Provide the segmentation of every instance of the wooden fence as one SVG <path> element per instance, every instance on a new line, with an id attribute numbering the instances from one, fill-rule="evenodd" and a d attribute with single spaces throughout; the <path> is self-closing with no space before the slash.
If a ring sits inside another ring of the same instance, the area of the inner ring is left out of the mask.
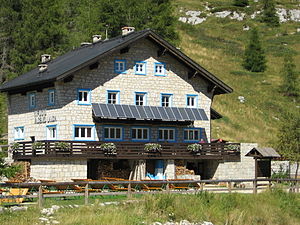
<path id="1" fill-rule="evenodd" d="M 0 183 L 0 187 L 5 188 L 29 188 L 29 194 L 23 195 L 0 195 L 0 199 L 33 198 L 38 198 L 38 203 L 39 207 L 42 207 L 44 198 L 59 197 L 65 197 L 84 196 L 84 201 L 87 205 L 89 201 L 89 196 L 94 196 L 98 195 L 102 196 L 111 195 L 126 195 L 130 197 L 134 194 L 181 193 L 198 193 L 203 191 L 216 192 L 223 192 L 230 193 L 239 191 L 243 192 L 247 191 L 251 193 L 256 194 L 258 190 L 262 190 L 271 189 L 274 184 L 283 183 L 280 187 L 286 190 L 299 193 L 299 185 L 300 179 L 228 179 L 224 180 L 159 180 L 127 181 L 91 181 L 69 182 L 28 183 Z M 91 187 L 99 187 L 112 186 L 117 186 L 124 188 L 110 189 L 103 189 L 99 188 L 97 192 Z M 54 187 L 61 191 L 50 192 L 45 192 L 45 190 L 50 187 Z M 143 188 L 140 188 L 146 186 L 150 187 L 148 191 Z M 244 183 L 253 184 L 249 186 L 243 186 Z M 216 184 L 221 184 L 221 186 L 216 186 Z M 81 187 L 79 191 L 77 187 Z"/>

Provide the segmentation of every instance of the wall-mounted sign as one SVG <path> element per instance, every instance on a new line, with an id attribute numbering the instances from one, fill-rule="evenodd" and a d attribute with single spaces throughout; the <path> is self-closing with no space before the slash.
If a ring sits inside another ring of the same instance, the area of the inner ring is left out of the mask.
<path id="1" fill-rule="evenodd" d="M 39 124 L 46 123 L 55 122 L 57 121 L 56 116 L 47 116 L 47 111 L 45 110 L 39 110 L 34 112 L 34 116 L 35 124 Z"/>

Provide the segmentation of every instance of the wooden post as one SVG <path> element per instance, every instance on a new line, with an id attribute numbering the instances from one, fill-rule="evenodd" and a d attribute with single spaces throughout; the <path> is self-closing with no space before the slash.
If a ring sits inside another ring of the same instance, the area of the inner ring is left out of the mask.
<path id="1" fill-rule="evenodd" d="M 232 186 L 230 181 L 227 182 L 228 191 L 230 194 L 232 190 Z"/>
<path id="2" fill-rule="evenodd" d="M 256 194 L 257 192 L 257 179 L 254 179 L 253 182 L 253 194 Z"/>
<path id="3" fill-rule="evenodd" d="M 89 198 L 88 200 L 89 196 L 89 188 L 88 190 L 89 186 L 88 182 L 85 186 L 85 193 L 84 194 L 85 204 L 86 206 L 89 202 Z"/>
<path id="4" fill-rule="evenodd" d="M 43 206 L 43 192 L 42 185 L 40 185 L 38 191 L 38 204 L 39 208 L 42 208 Z"/>
<path id="5" fill-rule="evenodd" d="M 203 192 L 204 188 L 204 183 L 202 181 L 200 184 L 200 191 Z"/>
<path id="6" fill-rule="evenodd" d="M 255 178 L 253 182 L 253 194 L 256 194 L 257 192 L 257 184 L 258 170 L 258 166 L 257 157 L 253 158 L 255 159 Z"/>
<path id="7" fill-rule="evenodd" d="M 127 197 L 130 198 L 132 197 L 132 191 L 131 186 L 131 182 L 129 182 L 128 186 L 128 190 Z"/>
<path id="8" fill-rule="evenodd" d="M 168 181 L 167 182 L 166 187 L 166 191 L 169 195 L 170 191 L 170 185 Z"/>

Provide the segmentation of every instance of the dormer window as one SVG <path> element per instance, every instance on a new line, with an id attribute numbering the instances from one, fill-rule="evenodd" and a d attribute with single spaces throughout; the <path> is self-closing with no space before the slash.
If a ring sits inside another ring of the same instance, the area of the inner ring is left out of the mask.
<path id="1" fill-rule="evenodd" d="M 158 76 L 163 76 L 167 75 L 165 73 L 165 64 L 163 63 L 155 63 L 155 69 L 154 67 L 155 75 Z"/>
<path id="2" fill-rule="evenodd" d="M 29 96 L 29 107 L 30 109 L 34 109 L 36 106 L 36 93 L 30 93 Z"/>
<path id="3" fill-rule="evenodd" d="M 78 98 L 77 100 L 79 105 L 90 105 L 91 103 L 91 90 L 89 89 L 79 89 L 78 92 Z"/>
<path id="4" fill-rule="evenodd" d="M 146 75 L 146 62 L 144 62 L 138 61 L 140 62 L 136 62 L 134 67 L 135 73 L 135 74 L 140 75 Z"/>
<path id="5" fill-rule="evenodd" d="M 126 73 L 126 61 L 124 60 L 116 60 L 115 59 L 114 64 L 115 73 Z"/>

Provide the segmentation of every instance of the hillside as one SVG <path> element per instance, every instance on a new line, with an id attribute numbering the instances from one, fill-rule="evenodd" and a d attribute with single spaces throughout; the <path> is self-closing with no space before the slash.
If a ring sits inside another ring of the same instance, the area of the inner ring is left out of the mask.
<path id="1" fill-rule="evenodd" d="M 232 7 L 232 1 L 230 0 L 205 2 L 196 0 L 176 0 L 175 5 L 176 13 L 177 17 L 183 17 L 190 18 L 193 14 L 199 15 L 198 18 L 207 19 L 200 24 L 194 25 L 182 22 L 178 22 L 177 28 L 179 32 L 181 40 L 181 50 L 228 84 L 234 89 L 234 93 L 227 95 L 222 95 L 215 97 L 213 106 L 217 111 L 223 115 L 222 119 L 213 121 L 212 126 L 212 137 L 239 142 L 257 142 L 263 145 L 272 145 L 276 137 L 277 130 L 282 118 L 283 113 L 290 111 L 299 117 L 299 100 L 291 97 L 283 96 L 279 91 L 279 87 L 282 82 L 282 76 L 281 72 L 283 64 L 283 56 L 286 54 L 292 54 L 296 65 L 296 70 L 300 71 L 300 31 L 296 32 L 300 27 L 300 23 L 291 21 L 283 23 L 278 28 L 271 28 L 259 22 L 258 17 L 251 20 L 251 15 L 261 9 L 261 5 L 250 0 L 250 7 L 246 8 L 236 7 Z M 241 65 L 245 46 L 248 41 L 249 31 L 242 28 L 245 26 L 250 28 L 257 27 L 260 33 L 261 39 L 267 58 L 267 70 L 263 73 L 252 73 L 244 70 Z M 225 18 L 219 18 L 209 14 L 212 12 L 223 12 L 227 10 L 232 12 L 235 11 L 240 15 L 245 14 L 243 20 L 231 19 L 229 18 L 232 14 Z M 282 5 L 275 5 L 279 8 L 292 9 L 300 9 L 299 2 L 293 1 L 280 1 Z M 241 103 L 237 97 L 244 96 L 245 102 Z M 201 11 L 201 13 L 197 12 L 187 12 L 190 11 Z"/>

